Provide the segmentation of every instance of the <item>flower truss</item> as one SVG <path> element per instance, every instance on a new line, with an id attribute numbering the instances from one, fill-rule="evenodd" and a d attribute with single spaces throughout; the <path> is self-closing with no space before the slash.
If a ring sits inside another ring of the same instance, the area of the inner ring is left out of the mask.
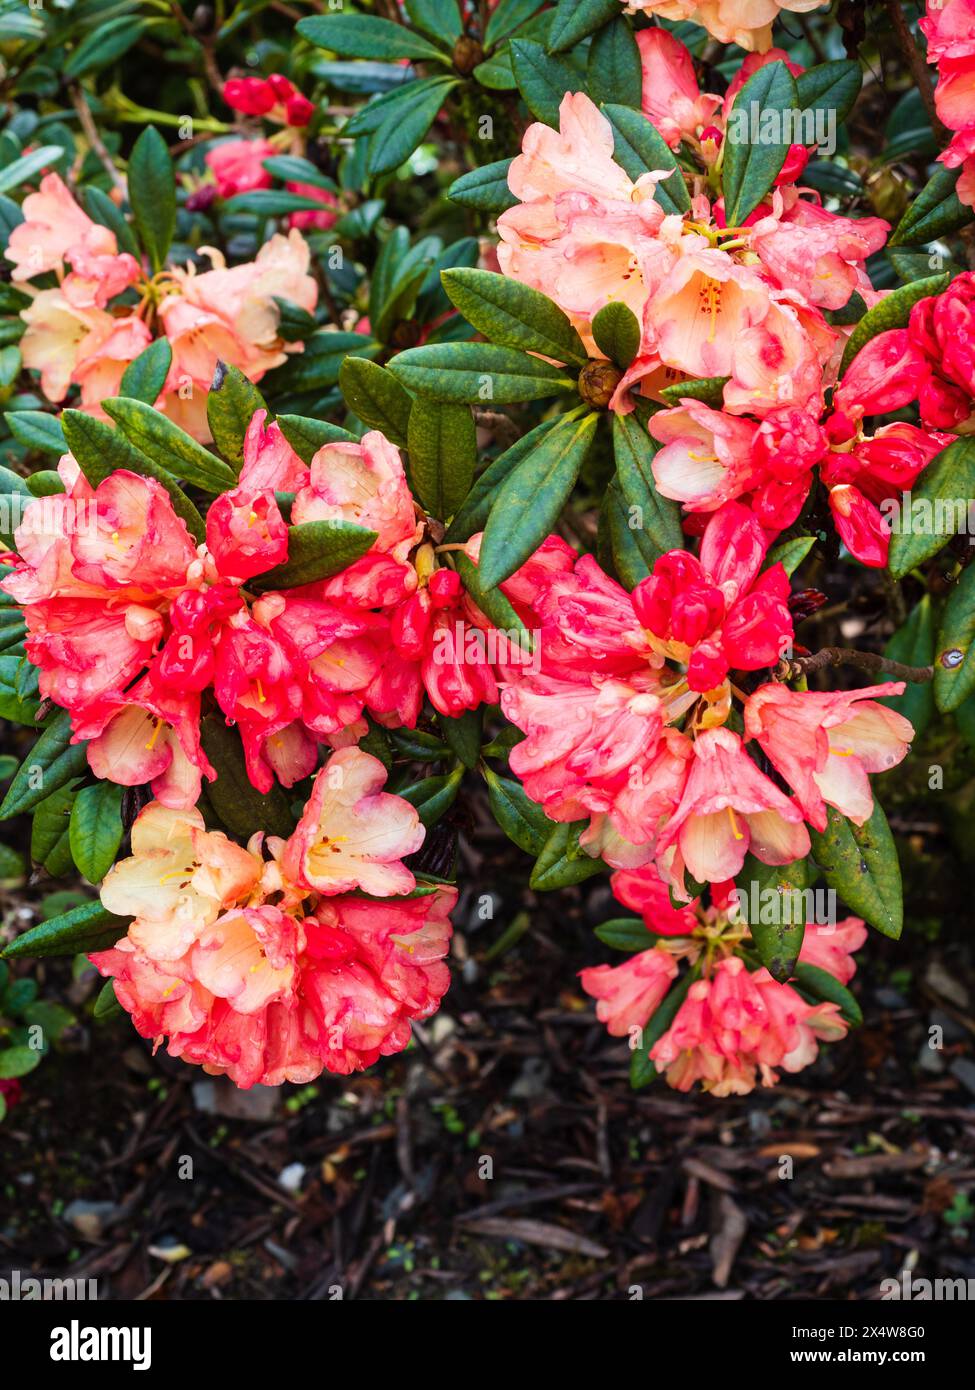
<path id="1" fill-rule="evenodd" d="M 975 4 L 930 0 L 919 28 L 899 6 L 876 6 L 879 29 L 811 0 L 680 0 L 480 6 L 432 0 L 391 18 L 360 12 L 269 17 L 286 35 L 235 67 L 224 37 L 202 49 L 200 74 L 223 111 L 184 131 L 177 112 L 139 107 L 71 45 L 67 73 L 84 143 L 41 145 L 45 127 L 12 70 L 0 213 L 8 281 L 0 287 L 0 383 L 10 437 L 1 474 L 0 714 L 38 734 L 0 806 L 0 818 L 33 814 L 32 859 L 55 878 L 77 869 L 99 895 L 16 939 L 7 956 L 85 950 L 108 981 L 99 1011 L 118 1003 L 153 1044 L 245 1087 L 348 1073 L 403 1050 L 446 993 L 460 835 L 489 815 L 530 860 L 530 888 L 579 897 L 588 878 L 607 873 L 622 912 L 595 933 L 624 963 L 580 963 L 579 981 L 611 1037 L 629 1045 L 633 1081 L 737 1096 L 799 1071 L 861 1018 L 851 985 L 869 927 L 897 939 L 906 919 L 896 840 L 879 798 L 904 808 L 912 743 L 931 738 L 939 766 L 975 741 L 975 586 L 970 537 L 975 479 L 975 275 L 972 269 Z M 867 148 L 881 70 L 893 111 L 889 151 Z M 867 69 L 874 86 L 851 122 Z"/>

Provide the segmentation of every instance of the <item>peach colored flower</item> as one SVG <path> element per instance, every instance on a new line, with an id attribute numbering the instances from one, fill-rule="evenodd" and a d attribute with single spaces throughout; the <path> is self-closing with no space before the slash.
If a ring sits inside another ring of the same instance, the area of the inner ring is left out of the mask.
<path id="1" fill-rule="evenodd" d="M 614 967 L 607 965 L 586 968 L 579 972 L 582 988 L 597 1001 L 596 1015 L 613 1037 L 627 1036 L 631 1029 L 642 1029 L 661 1003 L 677 973 L 677 961 L 665 948 L 653 947 L 635 954 L 621 965 Z"/>
<path id="2" fill-rule="evenodd" d="M 628 12 L 652 14 L 671 21 L 690 21 L 701 25 L 719 42 L 736 44 L 748 50 L 764 51 L 771 46 L 772 25 L 782 11 L 789 13 L 810 13 L 826 0 L 626 0 Z"/>
<path id="3" fill-rule="evenodd" d="M 658 28 L 641 29 L 636 35 L 642 66 L 642 110 L 671 147 L 676 149 L 685 135 L 696 135 L 722 103 L 721 96 L 700 92 L 691 55 L 681 42 L 666 30 Z"/>
<path id="4" fill-rule="evenodd" d="M 376 549 L 404 561 L 422 536 L 422 526 L 417 523 L 416 511 L 398 450 L 378 431 L 368 431 L 358 444 L 337 443 L 324 445 L 312 458 L 308 480 L 297 492 L 291 516 L 295 523 L 323 520 L 345 520 L 377 531 Z"/>
<path id="5" fill-rule="evenodd" d="M 100 401 L 115 393 L 127 364 L 149 344 L 152 334 L 134 313 L 117 318 L 98 307 L 77 307 L 69 301 L 62 288 L 39 291 L 34 294 L 33 302 L 20 314 L 27 326 L 20 345 L 24 365 L 41 373 L 41 391 L 48 400 L 58 402 L 64 399 L 73 383 L 81 386 L 81 406 L 100 415 Z"/>

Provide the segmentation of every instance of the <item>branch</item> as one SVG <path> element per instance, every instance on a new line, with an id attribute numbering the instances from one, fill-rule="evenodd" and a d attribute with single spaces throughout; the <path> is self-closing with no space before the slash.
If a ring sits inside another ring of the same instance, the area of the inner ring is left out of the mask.
<path id="1" fill-rule="evenodd" d="M 83 92 L 77 83 L 69 83 L 70 97 L 77 113 L 84 134 L 90 146 L 108 173 L 114 185 L 124 193 L 126 188 L 125 179 L 117 168 L 98 131 L 90 108 Z"/>
<path id="2" fill-rule="evenodd" d="M 928 115 L 935 135 L 942 147 L 949 142 L 950 134 L 938 116 L 936 106 L 930 67 L 915 43 L 901 6 L 901 0 L 886 0 L 886 7 L 900 47 L 907 61 Z"/>
<path id="3" fill-rule="evenodd" d="M 876 654 L 838 647 L 827 647 L 812 655 L 791 659 L 783 659 L 776 670 L 775 677 L 781 681 L 798 679 L 806 676 L 811 672 L 827 668 L 848 665 L 872 674 L 885 674 L 908 682 L 923 683 L 933 679 L 934 667 L 913 667 Z"/>

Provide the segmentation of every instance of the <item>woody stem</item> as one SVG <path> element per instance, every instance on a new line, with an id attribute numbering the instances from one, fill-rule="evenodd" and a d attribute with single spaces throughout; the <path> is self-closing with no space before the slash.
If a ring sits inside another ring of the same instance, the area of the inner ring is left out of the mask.
<path id="1" fill-rule="evenodd" d="M 935 135 L 942 146 L 948 143 L 949 133 L 941 121 L 937 113 L 930 68 L 915 43 L 902 9 L 901 0 L 886 0 L 886 7 L 900 47 L 907 61 L 921 96 Z"/>
<path id="2" fill-rule="evenodd" d="M 931 680 L 934 673 L 933 666 L 919 667 L 910 666 L 877 654 L 838 647 L 825 647 L 813 655 L 792 659 L 783 659 L 776 671 L 777 679 L 788 680 L 807 676 L 810 672 L 831 667 L 849 665 L 873 674 L 886 674 L 908 682 L 921 683 Z"/>

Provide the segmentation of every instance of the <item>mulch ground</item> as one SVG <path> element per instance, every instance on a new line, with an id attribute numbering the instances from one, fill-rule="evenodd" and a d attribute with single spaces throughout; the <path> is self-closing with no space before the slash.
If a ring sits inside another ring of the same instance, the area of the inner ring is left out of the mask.
<path id="1" fill-rule="evenodd" d="M 612 959 L 590 934 L 593 925 L 614 914 L 606 886 L 597 880 L 549 899 L 525 891 L 523 868 L 485 828 L 479 854 L 465 849 L 467 882 L 497 885 L 488 921 L 473 888 L 464 893 L 457 915 L 453 984 L 441 1013 L 420 1030 L 410 1051 L 352 1079 L 322 1078 L 316 1085 L 241 1093 L 161 1054 L 153 1058 L 122 1017 L 99 1027 L 85 1012 L 98 989 L 93 979 L 72 980 L 67 962 L 45 964 L 46 990 L 73 1000 L 81 1021 L 62 1050 L 27 1079 L 24 1098 L 0 1129 L 0 1272 L 98 1279 L 101 1298 L 217 1299 L 877 1299 L 881 1280 L 909 1267 L 916 1278 L 975 1278 L 970 1229 L 975 1223 L 975 1027 L 970 921 L 948 921 L 936 946 L 909 932 L 899 944 L 872 937 L 855 984 L 867 1023 L 798 1076 L 739 1100 L 679 1095 L 659 1083 L 637 1094 L 628 1090 L 626 1050 L 597 1024 L 574 976 L 581 964 Z M 931 1026 L 944 1030 L 941 1050 L 926 1046 Z"/>

